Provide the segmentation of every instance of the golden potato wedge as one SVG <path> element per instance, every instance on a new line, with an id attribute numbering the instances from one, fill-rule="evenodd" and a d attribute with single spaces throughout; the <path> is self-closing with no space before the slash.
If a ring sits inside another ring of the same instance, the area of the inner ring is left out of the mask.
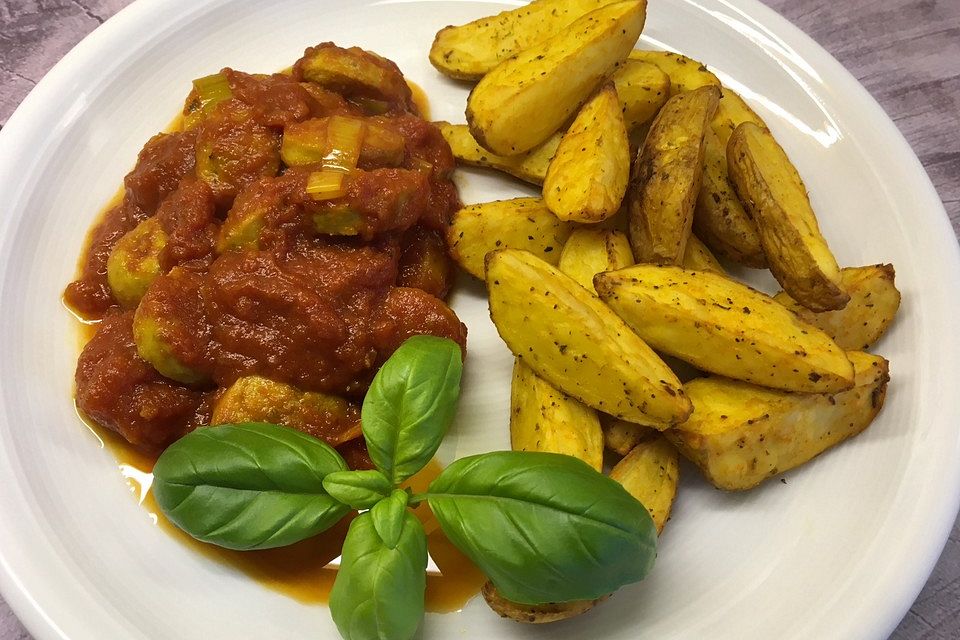
<path id="1" fill-rule="evenodd" d="M 577 225 L 573 223 L 561 221 L 549 211 L 540 198 L 525 197 L 466 206 L 455 213 L 446 233 L 450 254 L 461 267 L 479 279 L 485 278 L 484 258 L 488 252 L 503 248 L 523 249 L 554 265 L 558 264 L 563 246 Z"/>
<path id="2" fill-rule="evenodd" d="M 853 386 L 853 368 L 845 354 L 826 333 L 806 323 L 767 296 L 731 279 L 706 271 L 691 271 L 676 267 L 637 265 L 621 270 L 597 275 L 593 280 L 597 293 L 637 334 L 654 348 L 691 364 L 699 369 L 764 386 L 791 391 L 814 393 L 837 392 Z"/>
<path id="3" fill-rule="evenodd" d="M 460 163 L 475 166 L 492 168 L 506 173 L 536 185 L 541 185 L 547 173 L 547 169 L 556 152 L 563 134 L 559 131 L 538 147 L 526 153 L 513 156 L 500 156 L 481 147 L 472 136 L 467 125 L 456 125 L 445 122 L 435 122 L 449 145 L 454 156 Z"/>
<path id="4" fill-rule="evenodd" d="M 491 317 L 499 333 L 513 353 L 538 374 L 563 392 L 591 407 L 619 418 L 664 429 L 689 415 L 690 406 L 675 375 L 651 349 L 612 311 L 594 295 L 554 267 L 529 252 L 508 249 L 495 251 L 486 256 L 486 273 Z"/>
<path id="5" fill-rule="evenodd" d="M 797 394 L 771 390 L 745 383 L 717 377 L 696 379 L 684 385 L 694 405 L 694 412 L 688 421 L 664 434 L 682 453 L 699 467 L 709 481 L 718 488 L 732 491 L 752 488 L 768 478 L 803 464 L 829 448 L 865 429 L 882 408 L 889 378 L 887 361 L 881 357 L 861 352 L 848 352 L 848 357 L 854 363 L 856 383 L 852 389 L 832 395 L 816 394 Z"/>
<path id="6" fill-rule="evenodd" d="M 886 331 L 899 309 L 901 296 L 895 285 L 895 270 L 892 264 L 880 264 L 872 266 L 841 268 L 841 285 L 850 297 L 850 301 L 842 310 L 818 312 L 813 312 L 794 301 L 786 292 L 779 292 L 773 299 L 798 314 L 801 319 L 823 330 L 834 339 L 842 349 L 866 349 L 875 343 Z"/>
<path id="7" fill-rule="evenodd" d="M 839 267 L 820 230 L 803 182 L 784 151 L 768 131 L 754 123 L 746 122 L 737 127 L 730 139 L 727 149 L 728 166 L 733 185 L 743 205 L 757 225 L 762 246 L 771 271 L 784 290 L 799 303 L 813 311 L 841 310 L 850 299 L 842 287 Z"/>
<path id="8" fill-rule="evenodd" d="M 727 87 L 721 87 L 721 97 L 711 126 L 720 141 L 720 146 L 725 149 L 736 127 L 745 122 L 751 122 L 763 128 L 767 128 L 765 121 L 747 104 L 739 94 Z"/>
<path id="9" fill-rule="evenodd" d="M 646 507 L 652 518 L 659 534 L 669 518 L 679 479 L 679 457 L 676 448 L 660 434 L 636 445 L 610 472 L 610 477 L 618 482 L 632 495 Z"/>
<path id="10" fill-rule="evenodd" d="M 617 213 L 623 200 L 630 172 L 630 150 L 619 99 L 612 83 L 607 83 L 584 105 L 564 135 L 548 168 L 543 187 L 543 198 L 549 209 L 561 220 L 589 223 L 599 222 Z"/>
<path id="11" fill-rule="evenodd" d="M 668 75 L 671 83 L 671 95 L 694 90 L 704 86 L 714 86 L 719 88 L 721 84 L 718 78 L 708 70 L 703 63 L 678 53 L 665 51 L 632 50 L 629 55 L 629 60 L 644 62 L 655 65 Z"/>
<path id="12" fill-rule="evenodd" d="M 630 132 L 650 122 L 670 96 L 670 77 L 656 65 L 642 61 L 627 59 L 612 76 L 622 107 L 623 117 L 626 128 Z"/>
<path id="13" fill-rule="evenodd" d="M 650 427 L 620 420 L 610 420 L 605 423 L 601 422 L 604 439 L 604 444 L 607 449 L 622 456 L 626 455 L 640 443 L 659 433 L 660 432 Z"/>
<path id="14" fill-rule="evenodd" d="M 566 123 L 604 80 L 612 74 L 625 59 L 640 35 L 645 17 L 645 1 L 627 0 L 603 6 L 571 23 L 568 28 L 504 61 L 481 79 L 468 96 L 466 118 L 473 136 L 483 147 L 501 155 L 517 155 L 539 146 Z"/>
<path id="15" fill-rule="evenodd" d="M 706 130 L 704 140 L 704 164 L 702 180 L 694 211 L 693 230 L 711 249 L 724 258 L 752 268 L 765 268 L 767 263 L 760 241 L 756 225 L 744 209 L 729 179 L 726 155 L 726 147 L 712 127 Z"/>
<path id="16" fill-rule="evenodd" d="M 702 179 L 704 151 L 704 134 L 714 113 L 719 96 L 719 89 L 714 86 L 706 86 L 673 96 L 663 107 L 653 123 L 634 166 L 627 194 L 631 244 L 636 261 L 660 264 L 680 264 L 693 222 L 693 212 Z"/>
<path id="17" fill-rule="evenodd" d="M 721 275 L 726 275 L 726 271 L 716 258 L 699 238 L 695 235 L 691 235 L 686 245 L 682 261 L 682 267 L 685 269 L 699 271 L 709 271 Z"/>
<path id="18" fill-rule="evenodd" d="M 632 254 L 626 234 L 616 230 L 587 228 L 577 228 L 568 238 L 560 255 L 559 266 L 560 271 L 574 279 L 589 291 L 594 292 L 593 277 L 598 273 L 624 268 L 634 263 Z"/>
<path id="19" fill-rule="evenodd" d="M 265 422 L 282 425 L 302 431 L 336 446 L 361 436 L 359 407 L 338 397 L 315 392 L 304 392 L 290 385 L 258 376 L 249 376 L 238 379 L 215 400 L 210 425 L 249 422 Z"/>
<path id="20" fill-rule="evenodd" d="M 580 459 L 599 471 L 603 468 L 603 437 L 597 412 L 560 391 L 534 373 L 521 359 L 517 358 L 514 365 L 511 392 L 511 407 L 510 428 L 512 449 L 520 451 L 543 451 L 569 455 Z"/>
<path id="21" fill-rule="evenodd" d="M 509 600 L 500 595 L 493 583 L 488 581 L 483 585 L 481 592 L 488 606 L 501 617 L 528 624 L 541 624 L 555 622 L 571 618 L 586 612 L 610 596 L 605 596 L 592 600 L 582 600 L 565 602 L 538 604 L 534 605 L 517 603 Z"/>
<path id="22" fill-rule="evenodd" d="M 437 33 L 429 53 L 430 62 L 440 72 L 452 78 L 470 80 L 478 80 L 503 61 L 518 53 L 535 45 L 564 30 L 577 19 L 614 0 L 539 0 L 510 11 L 506 11 L 459 26 L 448 26 Z"/>

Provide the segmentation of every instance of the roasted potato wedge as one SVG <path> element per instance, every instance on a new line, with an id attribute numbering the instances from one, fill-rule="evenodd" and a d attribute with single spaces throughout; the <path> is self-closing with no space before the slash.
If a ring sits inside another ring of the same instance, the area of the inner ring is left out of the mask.
<path id="1" fill-rule="evenodd" d="M 561 221 L 549 211 L 541 199 L 529 197 L 471 205 L 463 208 L 456 212 L 447 231 L 448 244 L 451 256 L 465 270 L 480 279 L 484 279 L 484 258 L 488 252 L 502 248 L 523 249 L 554 265 L 559 262 L 562 248 L 570 235 L 577 226 L 573 223 Z"/>
<path id="2" fill-rule="evenodd" d="M 727 149 L 728 166 L 732 182 L 743 205 L 757 225 L 762 246 L 771 271 L 786 292 L 798 302 L 813 311 L 841 310 L 850 299 L 842 287 L 839 267 L 820 230 L 803 182 L 784 151 L 768 131 L 752 122 L 745 122 L 737 127 L 730 139 Z"/>
<path id="3" fill-rule="evenodd" d="M 500 156 L 481 147 L 472 136 L 467 125 L 457 125 L 444 122 L 436 122 L 438 127 L 451 149 L 455 158 L 461 163 L 469 165 L 496 169 L 536 185 L 542 185 L 548 167 L 556 152 L 563 134 L 559 132 L 554 134 L 538 147 L 526 153 L 513 156 Z"/>
<path id="4" fill-rule="evenodd" d="M 663 429 L 686 418 L 691 408 L 683 394 L 678 379 L 656 354 L 612 311 L 594 295 L 551 265 L 528 252 L 515 250 L 501 250 L 487 254 L 486 273 L 491 317 L 498 331 L 512 352 L 539 375 L 562 391 L 591 407 L 619 418 Z"/>
<path id="5" fill-rule="evenodd" d="M 159 260 L 160 255 L 167 243 L 168 238 L 158 218 L 154 216 L 146 219 L 120 238 L 109 255 L 107 262 L 107 280 L 115 299 L 126 309 L 132 309 L 136 307 L 150 285 L 162 272 Z"/>
<path id="6" fill-rule="evenodd" d="M 642 338 L 654 348 L 691 364 L 699 369 L 773 388 L 808 393 L 829 393 L 849 389 L 854 384 L 853 368 L 846 355 L 826 333 L 804 322 L 773 299 L 742 284 L 711 272 L 647 265 L 637 265 L 623 270 L 598 274 L 594 279 L 597 294 Z"/>
<path id="7" fill-rule="evenodd" d="M 752 268 L 765 268 L 767 263 L 760 241 L 756 225 L 744 209 L 729 179 L 725 146 L 711 126 L 705 131 L 704 144 L 704 164 L 702 180 L 694 211 L 693 230 L 704 242 L 719 255 L 727 259 Z"/>
<path id="8" fill-rule="evenodd" d="M 606 448 L 621 456 L 625 456 L 640 443 L 649 439 L 660 432 L 650 427 L 620 420 L 610 420 L 605 423 L 601 422 L 604 438 L 604 444 Z"/>
<path id="9" fill-rule="evenodd" d="M 631 132 L 651 121 L 670 96 L 670 77 L 656 65 L 642 61 L 627 59 L 612 76 L 621 104 L 624 123 L 628 131 Z"/>
<path id="10" fill-rule="evenodd" d="M 767 389 L 745 383 L 717 377 L 696 379 L 684 385 L 695 407 L 691 419 L 664 434 L 683 454 L 701 469 L 708 480 L 718 488 L 732 491 L 750 489 L 770 477 L 803 464 L 836 444 L 859 433 L 869 425 L 882 408 L 889 378 L 887 361 L 881 357 L 861 352 L 848 352 L 855 369 L 855 386 L 850 390 L 831 395 L 817 394 L 797 394 Z"/>
<path id="11" fill-rule="evenodd" d="M 555 622 L 571 618 L 586 612 L 610 596 L 605 596 L 592 600 L 583 600 L 555 603 L 549 603 L 533 605 L 517 603 L 506 599 L 500 595 L 493 583 L 488 581 L 483 585 L 481 592 L 486 602 L 491 609 L 503 618 L 508 618 L 517 622 L 532 624 L 541 624 Z"/>
<path id="12" fill-rule="evenodd" d="M 652 518 L 659 534 L 669 518 L 679 479 L 679 457 L 676 449 L 661 434 L 636 445 L 610 472 L 610 477 L 618 482 L 632 495 L 646 507 Z"/>
<path id="13" fill-rule="evenodd" d="M 599 471 L 603 468 L 603 437 L 597 412 L 560 391 L 534 373 L 521 359 L 517 358 L 514 365 L 511 392 L 511 407 L 510 428 L 512 449 L 520 451 L 543 451 L 569 455 L 580 459 Z"/>
<path id="14" fill-rule="evenodd" d="M 720 146 L 725 149 L 736 127 L 745 122 L 751 122 L 763 128 L 767 128 L 765 121 L 747 104 L 739 94 L 727 87 L 721 87 L 721 97 L 711 125 L 720 142 Z"/>
<path id="15" fill-rule="evenodd" d="M 653 123 L 634 166 L 627 195 L 631 244 L 636 261 L 660 264 L 680 264 L 693 222 L 693 212 L 702 179 L 704 151 L 704 134 L 713 116 L 719 96 L 719 89 L 714 86 L 706 86 L 673 96 L 663 107 Z"/>
<path id="16" fill-rule="evenodd" d="M 645 1 L 627 0 L 603 6 L 571 23 L 568 28 L 506 60 L 484 76 L 471 92 L 467 103 L 466 118 L 473 136 L 483 147 L 501 155 L 514 155 L 526 152 L 540 145 L 563 126 L 603 81 L 613 73 L 627 56 L 639 37 L 645 18 Z"/>
<path id="17" fill-rule="evenodd" d="M 699 271 L 709 271 L 721 275 L 726 275 L 726 271 L 716 258 L 699 238 L 695 235 L 691 235 L 686 246 L 682 261 L 682 267 L 685 269 Z"/>
<path id="18" fill-rule="evenodd" d="M 612 0 L 540 0 L 510 11 L 506 11 L 459 26 L 448 26 L 437 33 L 429 53 L 430 62 L 440 72 L 452 78 L 477 81 L 503 61 L 518 53 L 535 45 L 564 30 L 577 19 L 602 6 L 610 4 Z"/>
<path id="19" fill-rule="evenodd" d="M 589 291 L 594 292 L 593 277 L 598 273 L 624 268 L 633 264 L 633 257 L 626 234 L 616 230 L 585 228 L 577 228 L 568 238 L 560 255 L 559 269 L 579 283 Z"/>
<path id="20" fill-rule="evenodd" d="M 669 76 L 671 87 L 671 95 L 694 90 L 704 86 L 714 86 L 719 88 L 721 84 L 718 78 L 708 70 L 703 63 L 678 53 L 665 51 L 632 50 L 629 55 L 629 60 L 645 62 L 656 66 Z"/>
<path id="21" fill-rule="evenodd" d="M 589 223 L 599 222 L 617 213 L 624 197 L 630 172 L 630 155 L 629 142 L 618 96 L 612 83 L 607 83 L 582 108 L 564 135 L 548 168 L 543 187 L 543 198 L 549 209 L 561 220 Z"/>
<path id="22" fill-rule="evenodd" d="M 774 296 L 774 300 L 792 310 L 803 320 L 823 330 L 834 339 L 841 348 L 849 350 L 869 348 L 885 333 L 899 309 L 901 296 L 895 285 L 895 270 L 892 264 L 879 264 L 870 266 L 843 268 L 840 275 L 842 287 L 851 298 L 844 309 L 835 311 L 813 312 L 796 302 L 784 291 Z"/>
<path id="23" fill-rule="evenodd" d="M 259 376 L 247 376 L 237 380 L 218 397 L 214 405 L 210 425 L 249 422 L 265 422 L 282 425 L 302 431 L 336 446 L 361 436 L 359 408 L 339 397 L 313 392 L 305 392 L 287 384 L 270 380 Z"/>

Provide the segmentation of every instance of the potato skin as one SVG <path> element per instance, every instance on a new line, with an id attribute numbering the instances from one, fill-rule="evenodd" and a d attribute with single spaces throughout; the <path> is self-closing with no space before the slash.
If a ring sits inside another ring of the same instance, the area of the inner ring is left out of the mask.
<path id="1" fill-rule="evenodd" d="M 611 470 L 610 477 L 620 483 L 624 488 L 647 508 L 657 529 L 658 534 L 662 533 L 665 523 L 669 518 L 679 479 L 679 458 L 677 450 L 660 434 L 639 443 Z"/>
<path id="2" fill-rule="evenodd" d="M 558 266 L 561 271 L 572 278 L 589 291 L 594 292 L 593 279 L 597 273 L 625 268 L 633 264 L 633 257 L 626 234 L 617 230 L 582 227 L 573 231 L 563 246 Z"/>
<path id="3" fill-rule="evenodd" d="M 823 330 L 834 339 L 841 348 L 849 350 L 870 348 L 883 335 L 893 321 L 900 306 L 901 296 L 895 285 L 895 270 L 892 264 L 879 264 L 870 266 L 842 268 L 840 273 L 842 287 L 850 297 L 850 301 L 842 310 L 818 312 L 813 312 L 796 302 L 784 291 L 774 296 L 774 300 L 796 313 L 803 320 Z"/>
<path id="4" fill-rule="evenodd" d="M 595 411 L 560 391 L 538 376 L 518 358 L 514 364 L 511 392 L 511 407 L 510 428 L 512 449 L 522 451 L 541 451 L 565 454 L 582 460 L 598 471 L 603 468 L 603 437 L 598 416 Z"/>
<path id="5" fill-rule="evenodd" d="M 612 83 L 607 83 L 584 105 L 563 137 L 548 167 L 543 186 L 543 198 L 549 208 L 559 219 L 587 223 L 599 222 L 617 213 L 624 196 L 630 171 L 630 157 L 629 142 L 618 95 Z"/>
<path id="6" fill-rule="evenodd" d="M 637 262 L 646 262 L 658 264 L 680 264 L 693 221 L 693 211 L 701 183 L 704 152 L 704 133 L 714 113 L 719 97 L 719 89 L 713 86 L 705 86 L 693 91 L 681 93 L 671 98 L 663 107 L 652 125 L 634 166 L 627 194 L 631 245 Z"/>
<path id="7" fill-rule="evenodd" d="M 820 231 L 803 182 L 784 151 L 768 131 L 752 122 L 746 122 L 737 126 L 726 149 L 731 180 L 743 205 L 757 225 L 761 243 L 771 271 L 786 292 L 798 302 L 812 311 L 841 310 L 851 298 L 842 288 L 839 266 Z"/>
<path id="8" fill-rule="evenodd" d="M 549 165 L 555 154 L 563 133 L 557 132 L 539 146 L 526 153 L 512 156 L 501 156 L 481 147 L 472 136 L 467 125 L 457 125 L 446 122 L 435 122 L 444 138 L 450 146 L 452 153 L 459 163 L 468 165 L 495 169 L 503 172 L 535 185 L 542 185 Z"/>
<path id="9" fill-rule="evenodd" d="M 577 225 L 559 220 L 547 208 L 541 199 L 528 197 L 471 205 L 463 208 L 455 213 L 447 230 L 447 237 L 450 255 L 463 269 L 481 280 L 485 277 L 484 259 L 489 251 L 510 248 L 528 251 L 554 266 L 559 262 L 562 248 Z"/>
<path id="10" fill-rule="evenodd" d="M 488 581 L 483 585 L 481 592 L 488 606 L 501 617 L 508 618 L 517 622 L 532 624 L 544 624 L 568 619 L 584 613 L 610 596 L 605 596 L 592 600 L 582 600 L 566 602 L 537 604 L 535 605 L 516 603 L 507 599 L 500 595 L 493 583 Z"/>
<path id="11" fill-rule="evenodd" d="M 506 59 L 543 41 L 566 28 L 573 22 L 588 13 L 614 0 L 540 0 L 513 10 L 482 18 L 460 26 L 448 26 L 437 32 L 429 54 L 430 63 L 439 71 L 452 78 L 466 80 L 478 80 Z"/>
<path id="12" fill-rule="evenodd" d="M 715 133 L 716 115 L 712 125 L 705 133 L 703 176 L 694 211 L 693 230 L 715 253 L 731 261 L 753 268 L 765 268 L 767 264 L 756 225 L 744 209 L 730 181 L 726 155 L 726 146 Z M 728 90 L 724 89 L 724 96 L 729 95 Z"/>
<path id="13" fill-rule="evenodd" d="M 604 80 L 612 74 L 627 56 L 639 37 L 645 18 L 645 2 L 637 0 L 626 0 L 604 6 L 580 18 L 564 30 L 506 60 L 484 76 L 471 92 L 467 100 L 466 118 L 473 136 L 483 147 L 501 155 L 516 155 L 537 147 L 563 126 Z"/>
<path id="14" fill-rule="evenodd" d="M 845 354 L 828 335 L 803 321 L 767 296 L 744 285 L 714 273 L 648 265 L 637 265 L 629 268 L 597 275 L 594 282 L 598 294 L 640 337 L 657 350 L 681 359 L 702 370 L 772 388 L 809 393 L 835 392 L 851 388 L 853 384 L 853 368 Z"/>
<path id="15" fill-rule="evenodd" d="M 835 394 L 796 394 L 766 389 L 745 383 L 717 377 L 695 379 L 685 385 L 695 407 L 691 419 L 664 434 L 683 455 L 699 467 L 709 481 L 719 489 L 737 491 L 753 488 L 768 478 L 803 464 L 834 445 L 863 431 L 880 411 L 884 402 L 889 374 L 887 361 L 881 357 L 861 352 L 848 352 L 856 371 L 856 383 L 853 389 Z"/>
<path id="16" fill-rule="evenodd" d="M 708 70 L 704 64 L 696 60 L 675 52 L 641 50 L 635 49 L 629 53 L 629 60 L 644 62 L 655 65 L 668 75 L 671 85 L 671 95 L 694 90 L 704 86 L 714 86 L 719 88 L 721 84 L 718 78 Z"/>
<path id="17" fill-rule="evenodd" d="M 689 402 L 683 395 L 678 379 L 656 354 L 612 311 L 590 292 L 549 264 L 526 251 L 502 250 L 487 254 L 486 272 L 491 318 L 508 347 L 540 376 L 565 393 L 595 409 L 626 420 L 650 425 L 662 430 L 687 418 L 690 410 Z"/>

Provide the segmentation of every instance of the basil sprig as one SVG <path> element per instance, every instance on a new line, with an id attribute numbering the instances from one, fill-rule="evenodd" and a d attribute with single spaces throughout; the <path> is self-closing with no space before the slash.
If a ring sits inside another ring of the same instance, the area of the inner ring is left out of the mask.
<path id="1" fill-rule="evenodd" d="M 424 613 L 426 538 L 423 527 L 408 508 L 426 500 L 449 540 L 483 570 L 505 598 L 528 604 L 597 598 L 644 577 L 655 559 L 656 531 L 647 510 L 618 484 L 575 458 L 556 454 L 525 452 L 496 452 L 459 459 L 442 472 L 424 494 L 412 494 L 398 485 L 424 467 L 435 454 L 454 416 L 462 371 L 460 346 L 449 340 L 419 335 L 406 341 L 381 368 L 366 395 L 362 409 L 362 431 L 376 470 L 350 471 L 338 453 L 326 443 L 286 427 L 266 424 L 223 425 L 198 429 L 170 446 L 157 461 L 153 488 L 159 507 L 175 525 L 202 541 L 234 549 L 262 549 L 292 544 L 329 528 L 353 509 L 368 510 L 353 520 L 344 543 L 339 571 L 330 598 L 331 615 L 345 640 L 407 640 L 416 634 Z"/>

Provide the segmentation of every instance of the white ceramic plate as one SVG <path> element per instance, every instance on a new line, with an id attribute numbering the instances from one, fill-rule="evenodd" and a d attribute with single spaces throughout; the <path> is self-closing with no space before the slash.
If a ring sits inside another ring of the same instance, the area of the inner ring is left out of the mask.
<path id="1" fill-rule="evenodd" d="M 938 198 L 912 151 L 880 108 L 840 65 L 801 32 L 754 0 L 651 0 L 645 46 L 671 48 L 704 60 L 763 115 L 804 176 L 825 232 L 842 265 L 894 262 L 904 299 L 899 319 L 876 349 L 891 360 L 893 380 L 883 414 L 867 432 L 829 454 L 750 493 L 732 496 L 713 490 L 688 469 L 652 575 L 581 619 L 539 630 L 501 621 L 476 599 L 459 614 L 427 616 L 423 638 L 831 638 L 881 638 L 893 629 L 919 591 L 939 555 L 958 508 L 960 456 L 956 317 L 960 317 L 957 244 Z M 142 144 L 178 111 L 191 79 L 229 65 L 249 71 L 272 71 L 290 64 L 307 45 L 327 40 L 369 48 L 391 58 L 431 96 L 434 117 L 462 121 L 466 88 L 435 73 L 425 57 L 436 29 L 501 10 L 503 5 L 470 1 L 332 0 L 139 0 L 84 40 L 38 85 L 0 134 L 0 558 L 2 592 L 38 639 L 235 638 L 336 637 L 325 607 L 305 607 L 261 587 L 246 576 L 191 552 L 158 530 L 131 497 L 111 458 L 74 416 L 70 395 L 76 354 L 73 323 L 58 301 L 63 286 L 70 280 L 85 232 L 102 204 L 113 194 Z M 509 356 L 493 329 L 477 289 L 457 293 L 455 307 L 469 326 L 471 355 L 459 422 L 445 446 L 444 457 L 506 447 Z M 513 195 L 520 187 L 479 172 L 465 172 L 460 183 L 466 203 Z"/>

